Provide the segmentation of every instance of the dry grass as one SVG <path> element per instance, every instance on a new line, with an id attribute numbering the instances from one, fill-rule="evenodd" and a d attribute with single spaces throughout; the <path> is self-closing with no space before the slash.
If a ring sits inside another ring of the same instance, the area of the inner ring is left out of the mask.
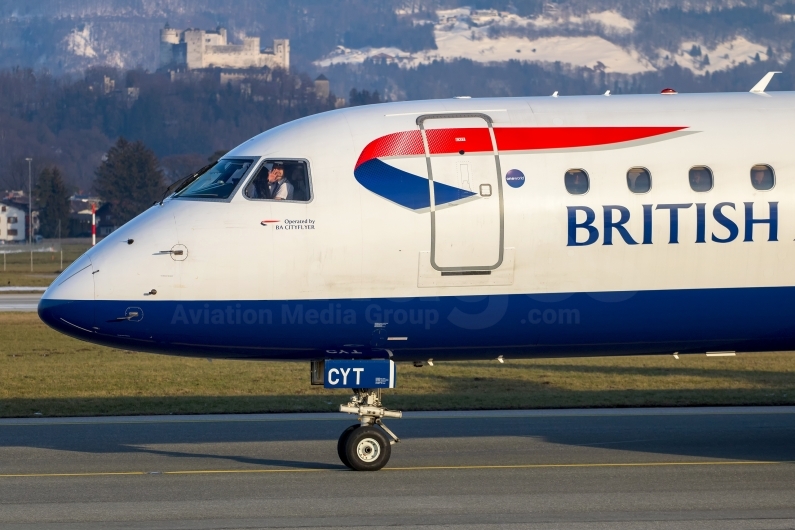
<path id="1" fill-rule="evenodd" d="M 0 313 L 0 417 L 28 416 L 38 413 L 47 416 L 82 415 L 302 411 L 333 411 L 349 393 L 309 386 L 309 363 L 275 363 L 201 360 L 131 353 L 88 344 L 61 335 L 44 326 L 33 313 Z M 596 407 L 791 404 L 795 403 L 795 356 L 790 353 L 766 353 L 724 358 L 686 355 L 677 360 L 669 356 L 641 357 L 618 357 L 491 362 L 449 362 L 419 369 L 401 363 L 398 370 L 398 389 L 386 393 L 386 405 L 407 410 L 438 409 Z"/>
<path id="2" fill-rule="evenodd" d="M 4 245 L 0 248 L 0 252 L 22 250 L 22 253 L 5 254 L 5 266 L 3 266 L 3 256 L 0 254 L 0 286 L 48 287 L 60 271 L 60 254 L 57 241 L 48 240 L 37 246 L 42 247 L 55 247 L 56 252 L 33 252 L 33 272 L 31 272 L 31 254 L 26 251 L 30 248 L 23 245 Z M 62 245 L 63 253 L 63 267 L 67 267 L 90 247 L 90 240 L 85 242 L 67 242 Z"/>

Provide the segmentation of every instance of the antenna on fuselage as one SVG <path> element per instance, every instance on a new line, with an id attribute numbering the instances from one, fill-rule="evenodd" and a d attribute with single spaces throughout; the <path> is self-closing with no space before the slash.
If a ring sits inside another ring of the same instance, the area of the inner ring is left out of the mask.
<path id="1" fill-rule="evenodd" d="M 558 91 L 554 91 L 554 93 L 550 96 L 553 97 L 557 98 L 558 96 Z"/>

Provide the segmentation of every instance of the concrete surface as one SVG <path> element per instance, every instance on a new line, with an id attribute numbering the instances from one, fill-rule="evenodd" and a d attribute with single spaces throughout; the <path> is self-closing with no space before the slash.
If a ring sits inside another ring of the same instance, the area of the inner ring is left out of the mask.
<path id="1" fill-rule="evenodd" d="M 333 414 L 123 418 L 25 419 L 0 421 L 0 527 L 5 528 L 175 528 L 262 528 L 285 527 L 336 528 L 378 527 L 479 529 L 483 528 L 714 529 L 795 527 L 795 407 L 736 408 L 418 413 L 387 423 L 404 441 L 394 447 L 389 467 L 377 473 L 356 473 L 344 469 L 336 457 L 336 438 L 352 419 Z"/>
<path id="2" fill-rule="evenodd" d="M 43 293 L 32 293 L 28 294 L 0 294 L 0 312 L 18 311 L 29 312 L 35 312 L 40 299 Z"/>

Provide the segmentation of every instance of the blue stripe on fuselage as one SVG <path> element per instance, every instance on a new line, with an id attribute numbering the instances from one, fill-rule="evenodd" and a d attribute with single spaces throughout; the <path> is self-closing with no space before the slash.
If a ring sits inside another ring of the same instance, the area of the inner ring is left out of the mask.
<path id="1" fill-rule="evenodd" d="M 430 192 L 428 179 L 401 170 L 383 162 L 378 159 L 373 159 L 359 165 L 354 172 L 354 176 L 360 184 L 370 191 L 402 206 L 415 210 L 422 210 L 430 207 Z M 434 181 L 434 201 L 437 206 L 443 205 L 474 196 L 473 192 Z"/>
<path id="2" fill-rule="evenodd" d="M 497 354 L 524 357 L 690 352 L 718 350 L 765 351 L 795 349 L 795 325 L 790 314 L 795 296 L 794 287 L 777 287 L 531 295 L 353 300 L 143 302 L 41 300 L 38 313 L 47 324 L 69 335 L 111 346 L 159 353 L 205 357 L 300 360 L 328 357 L 384 357 L 386 348 L 393 352 L 395 361 L 432 358 L 441 360 L 494 358 Z M 140 321 L 119 320 L 132 305 L 144 312 Z M 386 332 L 380 333 L 374 324 L 387 322 Z"/>

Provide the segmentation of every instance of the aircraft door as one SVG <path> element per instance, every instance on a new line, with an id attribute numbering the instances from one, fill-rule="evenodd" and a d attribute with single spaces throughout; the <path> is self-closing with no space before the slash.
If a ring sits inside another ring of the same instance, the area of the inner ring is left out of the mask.
<path id="1" fill-rule="evenodd" d="M 431 265 L 438 271 L 486 271 L 498 268 L 502 264 L 504 235 L 503 200 L 499 156 L 490 118 L 483 113 L 426 115 L 418 117 L 417 123 L 421 131 L 424 145 L 430 193 L 431 235 Z"/>

